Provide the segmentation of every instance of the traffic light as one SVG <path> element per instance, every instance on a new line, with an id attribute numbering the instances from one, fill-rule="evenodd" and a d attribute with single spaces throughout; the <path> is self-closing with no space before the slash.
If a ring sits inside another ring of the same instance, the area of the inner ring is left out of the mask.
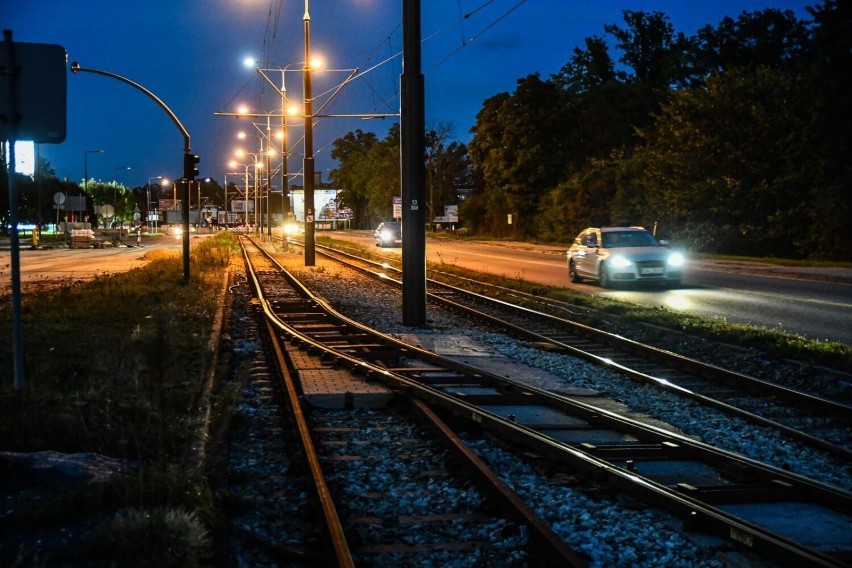
<path id="1" fill-rule="evenodd" d="M 188 180 L 193 180 L 199 175 L 199 171 L 197 165 L 200 161 L 199 156 L 194 154 L 186 153 L 184 156 L 184 168 L 183 177 Z"/>

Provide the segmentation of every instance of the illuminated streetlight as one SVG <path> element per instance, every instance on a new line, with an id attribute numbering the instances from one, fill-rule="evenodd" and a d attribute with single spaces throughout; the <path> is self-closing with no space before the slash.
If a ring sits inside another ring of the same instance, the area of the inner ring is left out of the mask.
<path id="1" fill-rule="evenodd" d="M 275 135 L 281 140 L 282 154 L 282 166 L 281 170 L 282 186 L 282 220 L 286 221 L 288 214 L 289 195 L 287 163 L 289 155 L 286 134 L 286 116 L 298 116 L 302 114 L 301 109 L 287 98 L 286 83 L 286 71 L 298 71 L 305 72 L 306 66 L 304 61 L 288 64 L 280 68 L 257 68 L 257 72 L 272 86 L 278 90 L 278 87 L 265 72 L 270 71 L 276 71 L 281 73 L 281 84 L 280 88 L 281 104 L 281 131 Z M 309 61 L 309 66 L 314 69 L 322 67 L 323 63 L 321 59 L 315 57 Z M 269 129 L 269 118 L 267 114 L 267 129 Z M 301 65 L 300 69 L 292 68 Z M 268 230 L 271 237 L 271 228 Z M 248 58 L 245 64 L 249 64 Z"/>

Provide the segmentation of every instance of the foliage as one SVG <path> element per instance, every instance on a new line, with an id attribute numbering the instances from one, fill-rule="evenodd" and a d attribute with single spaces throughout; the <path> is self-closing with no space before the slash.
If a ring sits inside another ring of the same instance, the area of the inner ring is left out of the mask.
<path id="1" fill-rule="evenodd" d="M 143 567 L 150 566 L 182 568 L 189 568 L 207 565 L 203 561 L 206 557 L 211 541 L 207 530 L 194 512 L 181 509 L 159 508 L 152 510 L 129 509 L 118 511 L 102 530 L 99 545 L 108 562 L 128 567 Z"/>
<path id="2" fill-rule="evenodd" d="M 560 72 L 545 81 L 534 74 L 519 80 L 515 92 L 496 94 L 482 103 L 469 146 L 474 175 L 474 192 L 460 210 L 466 227 L 478 233 L 567 243 L 577 228 L 599 224 L 656 224 L 684 245 L 701 251 L 852 260 L 852 209 L 850 149 L 852 69 L 852 9 L 849 4 L 828 0 L 809 10 L 813 21 L 799 21 L 791 11 L 768 9 L 724 18 L 717 26 L 706 25 L 690 38 L 675 31 L 665 14 L 624 11 L 624 23 L 604 26 L 607 37 L 592 36 L 574 50 Z M 512 227 L 506 223 L 510 212 L 519 220 Z"/>
<path id="3" fill-rule="evenodd" d="M 565 148 L 561 134 L 568 126 L 568 117 L 560 103 L 562 96 L 559 90 L 552 82 L 544 81 L 537 75 L 531 75 L 518 81 L 518 87 L 513 95 L 501 94 L 487 100 L 477 119 L 477 123 L 472 130 L 474 136 L 469 145 L 471 160 L 474 166 L 474 173 L 479 179 L 478 194 L 488 193 L 487 203 L 501 206 L 493 208 L 486 207 L 489 226 L 494 228 L 505 227 L 496 235 L 505 235 L 509 230 L 516 231 L 519 236 L 528 237 L 535 234 L 535 219 L 543 196 L 557 183 L 565 169 Z M 509 213 L 513 215 L 513 226 L 504 223 Z"/>
<path id="4" fill-rule="evenodd" d="M 701 227 L 705 250 L 766 256 L 799 244 L 801 255 L 811 243 L 801 241 L 808 232 L 810 203 L 814 200 L 814 158 L 803 146 L 808 122 L 803 85 L 765 67 L 752 70 L 735 70 L 710 78 L 705 86 L 674 94 L 662 111 L 654 129 L 644 132 L 646 145 L 638 150 L 643 168 L 645 185 L 654 189 L 647 194 L 648 207 L 659 214 L 661 223 L 672 228 L 675 234 L 690 227 Z"/>
<path id="5" fill-rule="evenodd" d="M 383 140 L 378 140 L 374 134 L 360 131 L 351 132 L 336 140 L 331 155 L 340 162 L 340 167 L 332 171 L 332 179 L 341 191 L 338 196 L 340 206 L 350 208 L 353 212 L 353 227 L 363 229 L 375 227 L 378 222 L 392 217 L 393 197 L 400 195 L 401 188 L 400 165 L 400 126 L 396 124 L 391 127 Z M 471 170 L 466 147 L 458 142 L 449 142 L 453 125 L 443 124 L 425 134 L 427 207 L 434 217 L 440 206 L 458 203 L 459 189 L 471 187 Z"/>

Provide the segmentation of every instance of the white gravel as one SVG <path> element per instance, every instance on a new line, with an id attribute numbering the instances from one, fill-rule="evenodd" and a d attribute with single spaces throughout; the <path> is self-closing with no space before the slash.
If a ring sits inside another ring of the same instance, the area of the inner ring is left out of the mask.
<path id="1" fill-rule="evenodd" d="M 852 476 L 848 465 L 839 465 L 825 456 L 779 436 L 695 403 L 635 382 L 572 357 L 546 352 L 504 335 L 487 330 L 441 308 L 429 306 L 427 329 L 415 329 L 402 325 L 401 293 L 318 257 L 316 267 L 304 267 L 301 255 L 290 253 L 281 256 L 282 263 L 313 290 L 348 316 L 386 332 L 400 335 L 429 334 L 463 335 L 497 354 L 549 372 L 547 378 L 537 378 L 534 386 L 557 392 L 580 388 L 591 389 L 628 406 L 633 411 L 667 423 L 696 439 L 847 489 L 852 489 Z M 736 546 L 721 540 L 684 533 L 678 520 L 663 512 L 649 508 L 628 498 L 587 492 L 545 476 L 494 443 L 484 440 L 469 440 L 470 444 L 571 546 L 589 556 L 593 566 L 728 566 L 756 560 L 744 560 Z M 390 476 L 382 480 L 385 491 L 404 491 L 404 484 Z M 489 566 L 524 566 L 522 559 L 489 559 Z M 391 463 L 395 458 L 390 454 L 386 459 Z M 473 565 L 465 562 L 451 565 Z"/>

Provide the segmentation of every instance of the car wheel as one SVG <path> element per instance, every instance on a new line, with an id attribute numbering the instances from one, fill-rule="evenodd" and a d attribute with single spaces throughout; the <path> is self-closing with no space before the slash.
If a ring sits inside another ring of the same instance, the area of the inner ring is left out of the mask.
<path id="1" fill-rule="evenodd" d="M 572 260 L 569 264 L 569 278 L 572 283 L 578 283 L 582 282 L 582 279 L 576 271 L 576 266 Z"/>
<path id="2" fill-rule="evenodd" d="M 599 272 L 599 283 L 602 288 L 612 288 L 612 282 L 608 273 L 608 271 L 605 265 L 601 265 Z"/>

